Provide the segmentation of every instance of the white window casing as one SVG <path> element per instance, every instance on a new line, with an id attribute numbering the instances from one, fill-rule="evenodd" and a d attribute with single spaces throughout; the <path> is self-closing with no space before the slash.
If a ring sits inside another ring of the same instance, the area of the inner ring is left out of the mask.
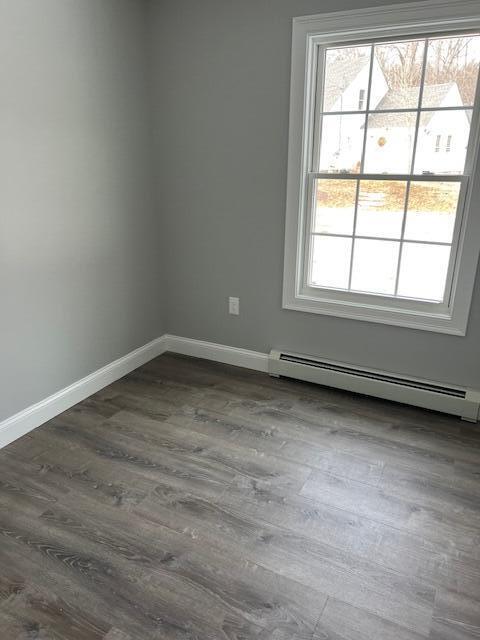
<path id="1" fill-rule="evenodd" d="M 283 307 L 292 310 L 336 316 L 465 336 L 480 247 L 480 203 L 473 203 L 474 179 L 480 138 L 479 115 L 480 80 L 473 109 L 465 170 L 461 176 L 406 174 L 381 174 L 381 180 L 459 182 L 460 192 L 444 300 L 436 302 L 310 286 L 308 273 L 309 266 L 310 220 L 315 179 L 332 179 L 371 180 L 380 179 L 379 174 L 321 174 L 314 162 L 318 144 L 316 138 L 318 111 L 316 107 L 318 78 L 323 76 L 323 58 L 318 55 L 319 50 L 328 46 L 410 37 L 427 37 L 431 35 L 451 35 L 480 30 L 480 4 L 478 0 L 438 1 L 423 2 L 294 18 L 293 27 L 286 226 Z M 452 150 L 452 137 L 447 150 Z"/>

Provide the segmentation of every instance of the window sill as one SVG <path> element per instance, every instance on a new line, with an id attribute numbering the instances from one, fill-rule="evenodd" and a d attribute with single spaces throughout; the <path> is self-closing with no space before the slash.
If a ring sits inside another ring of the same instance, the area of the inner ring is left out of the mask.
<path id="1" fill-rule="evenodd" d="M 350 302 L 336 301 L 301 295 L 290 297 L 286 295 L 283 301 L 283 309 L 332 316 L 377 323 L 460 336 L 466 336 L 467 318 L 456 317 L 452 314 L 419 312 L 399 308 L 395 309 L 380 305 L 369 305 Z"/>

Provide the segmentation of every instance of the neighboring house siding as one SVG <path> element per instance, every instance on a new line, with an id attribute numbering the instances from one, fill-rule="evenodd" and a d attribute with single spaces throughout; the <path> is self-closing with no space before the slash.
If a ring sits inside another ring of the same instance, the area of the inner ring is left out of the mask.
<path id="1" fill-rule="evenodd" d="M 438 173 L 442 172 L 449 173 L 461 173 L 463 170 L 470 129 L 470 122 L 466 111 L 456 111 L 452 112 L 435 112 L 427 126 L 420 129 L 420 142 L 417 155 L 418 159 L 416 169 L 418 173 L 429 172 Z M 457 85 L 453 84 L 449 92 L 443 101 L 441 106 L 464 106 Z M 436 152 L 438 135 L 440 141 L 439 150 Z"/>
<path id="2" fill-rule="evenodd" d="M 466 111 L 444 113 L 434 112 L 423 114 L 419 134 L 415 173 L 462 173 L 470 126 Z M 416 120 L 415 113 L 370 114 L 366 142 L 365 171 L 375 173 L 406 173 L 410 172 Z M 364 136 L 365 117 L 361 114 L 325 116 L 323 123 L 320 171 L 350 172 L 359 170 Z M 369 59 L 366 55 L 362 60 L 356 60 L 354 69 L 340 63 L 333 69 L 331 78 L 327 80 L 325 107 L 328 111 L 354 111 L 366 107 L 366 97 L 368 93 Z M 418 101 L 418 88 L 412 87 L 400 90 L 389 90 L 388 84 L 376 58 L 373 63 L 370 108 L 390 109 L 412 107 Z M 424 92 L 424 104 L 429 107 L 464 106 L 456 83 L 427 86 Z"/>
<path id="3" fill-rule="evenodd" d="M 364 115 L 329 116 L 324 118 L 321 170 L 351 171 L 356 169 L 360 160 L 364 134 L 363 126 L 365 119 Z M 359 101 L 362 91 L 365 97 L 364 110 L 366 106 L 366 98 L 368 90 L 369 60 L 365 57 L 365 63 L 356 76 L 339 96 L 328 105 L 329 111 L 356 111 L 359 107 Z M 376 106 L 385 94 L 388 89 L 384 76 L 376 59 L 372 71 L 372 90 L 370 106 Z"/>
<path id="4" fill-rule="evenodd" d="M 432 112 L 422 115 L 416 158 L 415 173 L 462 173 L 464 158 L 469 135 L 469 121 L 465 111 L 453 112 Z M 366 152 L 366 170 L 370 172 L 390 172 L 401 173 L 410 171 L 411 155 L 414 139 L 415 115 L 399 115 L 393 114 L 376 118 L 383 121 L 383 126 L 369 128 L 368 132 Z M 464 106 L 456 84 L 452 83 L 450 87 L 446 88 L 440 100 L 429 105 L 434 107 L 457 106 Z M 435 92 L 436 87 L 426 87 L 425 91 Z M 447 140 L 450 135 L 450 151 L 447 151 Z M 439 135 L 441 143 L 437 146 Z M 391 120 L 391 126 L 386 120 Z"/>
<path id="5" fill-rule="evenodd" d="M 464 167 L 465 153 L 469 136 L 469 121 L 464 111 L 457 112 L 439 112 L 434 115 L 427 130 L 421 133 L 422 139 L 418 149 L 417 158 L 416 172 L 421 173 L 427 172 L 438 173 L 461 173 Z M 436 137 L 440 135 L 440 144 L 438 153 L 436 149 Z M 450 136 L 450 145 L 447 143 Z"/>
<path id="6" fill-rule="evenodd" d="M 365 63 L 356 76 L 344 89 L 338 96 L 332 104 L 327 106 L 329 111 L 354 111 L 359 109 L 359 104 L 360 92 L 364 91 L 365 101 L 364 110 L 366 107 L 366 100 L 368 89 L 369 68 L 370 64 L 369 59 L 365 57 Z M 372 85 L 370 103 L 371 108 L 376 106 L 384 96 L 388 90 L 388 86 L 383 73 L 376 59 L 373 64 L 372 73 Z"/>

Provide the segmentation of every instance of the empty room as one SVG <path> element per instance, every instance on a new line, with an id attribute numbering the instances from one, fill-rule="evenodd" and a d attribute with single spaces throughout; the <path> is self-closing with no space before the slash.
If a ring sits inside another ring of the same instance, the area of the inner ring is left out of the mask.
<path id="1" fill-rule="evenodd" d="M 0 640 L 480 640 L 480 4 L 478 0 L 416 0 L 401 4 L 383 0 L 0 0 Z"/>

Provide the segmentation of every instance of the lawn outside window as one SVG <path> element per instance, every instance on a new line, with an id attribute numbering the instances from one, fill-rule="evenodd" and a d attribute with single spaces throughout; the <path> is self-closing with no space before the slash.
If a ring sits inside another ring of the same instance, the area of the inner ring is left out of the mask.
<path id="1" fill-rule="evenodd" d="M 468 1 L 455 4 L 428 2 L 302 18 L 294 20 L 284 293 L 284 308 L 465 335 L 480 243 L 480 211 L 472 203 L 473 180 L 479 136 L 479 113 L 480 16 L 477 3 Z"/>

